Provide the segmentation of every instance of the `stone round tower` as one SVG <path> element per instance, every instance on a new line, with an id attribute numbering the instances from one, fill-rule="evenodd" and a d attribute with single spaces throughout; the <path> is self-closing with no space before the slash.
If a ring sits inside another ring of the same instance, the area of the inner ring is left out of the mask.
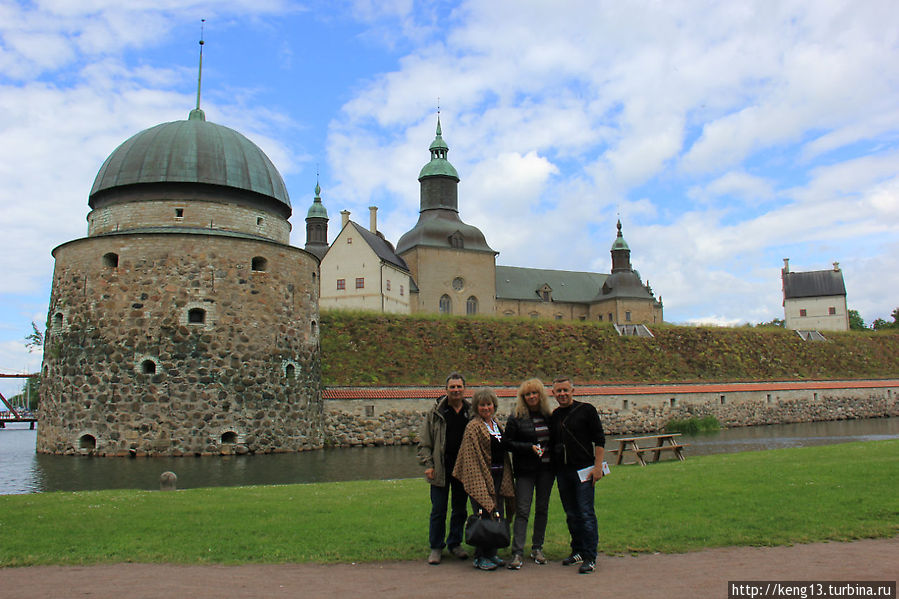
<path id="1" fill-rule="evenodd" d="M 42 373 L 37 450 L 44 453 L 106 455 L 194 455 L 296 451 L 321 447 L 323 425 L 318 328 L 318 257 L 289 244 L 291 206 L 283 180 L 267 156 L 247 138 L 232 129 L 206 121 L 202 110 L 194 109 L 187 120 L 165 123 L 138 133 L 116 149 L 101 167 L 89 196 L 88 235 L 53 249 L 55 262 Z"/>

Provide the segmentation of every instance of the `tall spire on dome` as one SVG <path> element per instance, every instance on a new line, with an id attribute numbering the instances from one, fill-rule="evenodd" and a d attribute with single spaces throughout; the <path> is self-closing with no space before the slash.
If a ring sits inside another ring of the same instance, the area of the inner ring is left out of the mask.
<path id="1" fill-rule="evenodd" d="M 189 120 L 205 120 L 205 114 L 200 107 L 202 74 L 202 62 L 204 41 L 205 19 L 201 19 L 201 33 L 199 43 L 200 48 L 199 55 L 198 80 L 196 108 L 189 113 Z"/>
<path id="2" fill-rule="evenodd" d="M 436 136 L 429 148 L 432 161 L 438 159 L 446 160 L 449 148 L 445 141 L 442 139 L 442 130 L 440 118 L 440 113 L 438 108 Z"/>
<path id="3" fill-rule="evenodd" d="M 429 147 L 431 161 L 422 168 L 419 177 L 420 182 L 424 177 L 437 176 L 447 176 L 459 181 L 458 173 L 452 165 L 447 159 L 449 148 L 442 136 L 442 129 L 440 117 L 440 111 L 438 106 L 436 136 L 434 140 Z"/>

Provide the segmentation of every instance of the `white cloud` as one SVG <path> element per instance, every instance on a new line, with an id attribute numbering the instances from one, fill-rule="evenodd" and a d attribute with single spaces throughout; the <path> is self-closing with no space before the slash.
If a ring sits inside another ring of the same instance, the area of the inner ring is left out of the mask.
<path id="1" fill-rule="evenodd" d="M 749 174 L 744 171 L 731 171 L 713 180 L 706 182 L 703 186 L 695 185 L 688 190 L 688 196 L 695 201 L 706 204 L 723 198 L 736 199 L 744 203 L 752 205 L 759 205 L 775 197 L 771 182 L 767 179 Z"/>

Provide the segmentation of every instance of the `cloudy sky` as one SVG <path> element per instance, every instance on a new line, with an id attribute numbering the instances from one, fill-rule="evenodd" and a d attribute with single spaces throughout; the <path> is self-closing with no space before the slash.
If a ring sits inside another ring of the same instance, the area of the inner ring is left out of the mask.
<path id="1" fill-rule="evenodd" d="M 86 234 L 87 195 L 103 159 L 131 135 L 161 122 L 184 119 L 195 104 L 200 20 L 206 18 L 202 102 L 208 120 L 239 130 L 263 148 L 285 177 L 294 210 L 292 244 L 304 245 L 304 219 L 318 175 L 335 234 L 342 208 L 366 225 L 369 204 L 379 206 L 379 228 L 394 242 L 417 221 L 419 173 L 434 135 L 438 102 L 450 159 L 460 174 L 460 216 L 483 230 L 503 265 L 607 272 L 619 214 L 635 266 L 663 299 L 667 322 L 736 324 L 782 318 L 780 269 L 787 256 L 794 271 L 842 267 L 850 305 L 869 323 L 899 306 L 899 15 L 894 0 L 832 1 L 685 2 L 494 0 L 413 2 L 409 0 L 32 0 L 0 0 L 0 216 L 3 227 L 0 290 L 0 372 L 38 371 L 40 358 L 23 347 L 31 322 L 46 323 L 53 247 Z"/>

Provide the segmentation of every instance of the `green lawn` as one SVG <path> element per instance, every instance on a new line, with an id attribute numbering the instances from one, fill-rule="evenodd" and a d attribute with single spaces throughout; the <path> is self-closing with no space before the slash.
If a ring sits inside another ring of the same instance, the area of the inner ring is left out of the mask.
<path id="1" fill-rule="evenodd" d="M 335 562 L 423 559 L 427 551 L 428 489 L 423 479 L 182 490 L 177 492 L 107 491 L 0 496 L 0 566 L 118 562 L 222 563 Z M 766 545 L 893 536 L 899 533 L 899 440 L 796 449 L 691 457 L 686 462 L 668 461 L 643 467 L 632 466 L 613 467 L 612 474 L 599 483 L 596 503 L 600 529 L 600 551 L 609 554 L 632 552 L 679 552 L 717 546 Z M 552 498 L 545 550 L 555 560 L 567 554 L 567 533 L 558 497 Z"/>

